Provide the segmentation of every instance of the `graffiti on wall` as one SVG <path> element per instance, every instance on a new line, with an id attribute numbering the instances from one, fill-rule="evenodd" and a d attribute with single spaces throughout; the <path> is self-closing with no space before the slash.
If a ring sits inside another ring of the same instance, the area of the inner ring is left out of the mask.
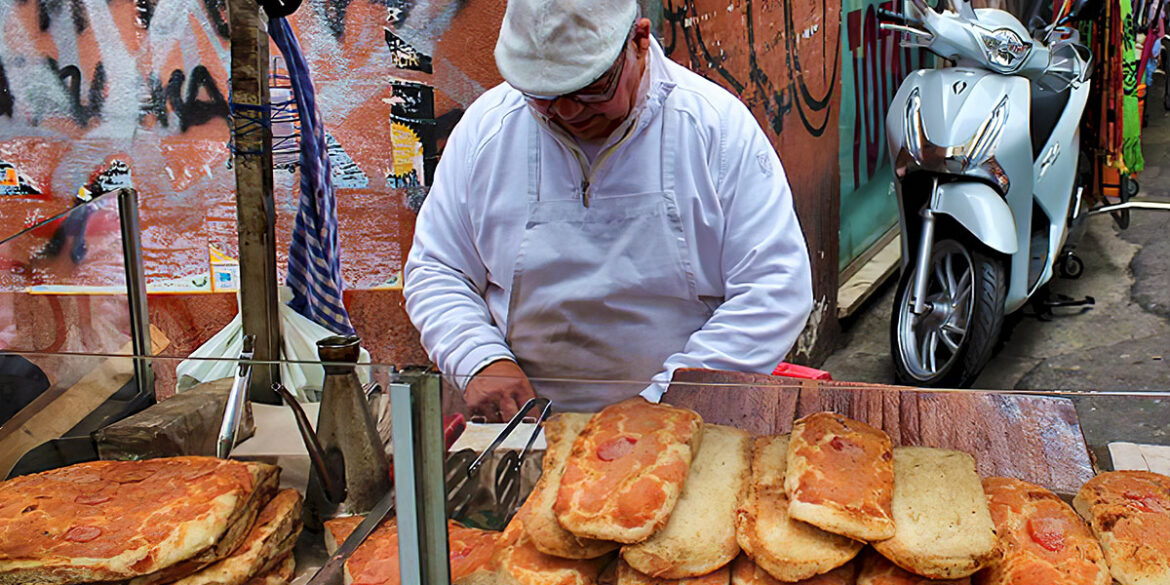
<path id="1" fill-rule="evenodd" d="M 769 127 L 779 135 L 789 114 L 796 114 L 805 132 L 814 137 L 821 137 L 828 127 L 830 108 L 833 102 L 840 56 L 837 41 L 834 4 L 828 0 L 819 0 L 802 7 L 790 2 L 774 3 L 743 0 L 727 4 L 689 0 L 664 0 L 663 7 L 665 51 L 675 57 L 675 50 L 685 50 L 693 70 L 706 73 L 733 91 L 750 106 L 764 110 Z"/>
<path id="2" fill-rule="evenodd" d="M 841 142 L 839 155 L 841 174 L 841 222 L 839 242 L 839 267 L 844 268 L 883 236 L 897 221 L 896 199 L 890 190 L 891 173 L 885 135 L 885 119 L 890 104 L 902 80 L 922 63 L 922 51 L 901 47 L 898 34 L 879 28 L 878 9 L 895 10 L 898 6 L 891 0 L 844 0 L 841 41 L 845 58 L 841 74 L 842 101 L 840 127 Z"/>
<path id="3" fill-rule="evenodd" d="M 178 291 L 207 271 L 212 248 L 231 258 L 236 252 L 234 175 L 228 161 L 229 58 L 226 0 L 0 0 L 0 149 L 0 240 L 69 210 L 92 173 L 116 156 L 134 169 L 135 188 L 139 191 L 148 284 Z M 312 70 L 338 192 L 344 276 L 350 287 L 375 286 L 399 271 L 414 228 L 411 207 L 420 203 L 446 137 L 467 104 L 498 80 L 490 50 L 503 8 L 492 3 L 471 4 L 461 0 L 308 0 L 290 19 Z M 26 284 L 61 282 L 82 286 L 103 286 L 122 281 L 120 271 L 97 265 L 91 253 L 81 263 L 34 275 L 25 270 Z M 296 209 L 298 179 L 294 164 L 276 174 L 278 254 L 282 261 Z M 12 257 L 8 265 L 25 267 L 45 241 L 29 234 L 0 247 L 0 257 Z M 101 226 L 117 231 L 116 223 L 89 221 L 90 235 Z M 19 279 L 5 279 L 3 287 L 20 287 Z"/>

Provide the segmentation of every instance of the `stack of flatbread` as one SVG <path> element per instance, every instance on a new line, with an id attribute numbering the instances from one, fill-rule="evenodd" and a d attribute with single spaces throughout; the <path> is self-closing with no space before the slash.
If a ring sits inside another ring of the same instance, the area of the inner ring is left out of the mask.
<path id="1" fill-rule="evenodd" d="M 281 585 L 293 576 L 292 548 L 301 530 L 301 496 L 294 490 L 277 491 L 279 470 L 275 466 L 202 457 L 179 457 L 134 461 L 100 461 L 67 467 L 0 483 L 0 585 L 19 584 L 61 585 L 87 583 L 146 585 L 174 583 L 185 585 Z"/>
<path id="2" fill-rule="evenodd" d="M 595 584 L 724 585 L 929 583 L 933 579 L 956 579 L 960 583 L 998 557 L 997 537 L 972 457 L 960 452 L 917 448 L 896 449 L 882 430 L 832 413 L 819 413 L 797 421 L 792 435 L 755 437 L 734 428 L 703 423 L 699 415 L 684 408 L 651 404 L 637 398 L 608 407 L 596 415 L 561 414 L 546 423 L 547 448 L 542 477 L 499 543 L 490 567 L 497 583 L 532 585 L 551 583 Z M 858 557 L 870 542 L 880 553 L 864 564 Z"/>

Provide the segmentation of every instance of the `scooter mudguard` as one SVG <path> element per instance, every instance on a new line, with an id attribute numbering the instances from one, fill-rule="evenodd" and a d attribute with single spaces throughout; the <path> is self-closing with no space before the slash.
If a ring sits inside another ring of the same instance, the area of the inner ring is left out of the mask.
<path id="1" fill-rule="evenodd" d="M 983 183 L 962 181 L 942 184 L 937 187 L 936 205 L 932 206 L 932 213 L 951 216 L 980 241 L 994 250 L 1009 255 L 1016 253 L 1018 249 L 1015 224 L 1011 210 L 1003 198 L 991 187 Z"/>

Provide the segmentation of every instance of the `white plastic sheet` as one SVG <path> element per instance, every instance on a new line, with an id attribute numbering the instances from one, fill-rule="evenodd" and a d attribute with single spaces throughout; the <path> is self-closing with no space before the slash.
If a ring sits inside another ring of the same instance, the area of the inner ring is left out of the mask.
<path id="1" fill-rule="evenodd" d="M 241 316 L 238 312 L 231 322 L 192 353 L 189 358 L 206 358 L 184 360 L 177 368 L 176 392 L 182 392 L 204 382 L 231 377 L 235 374 L 237 364 L 236 360 L 243 349 L 243 332 Z M 280 287 L 279 321 L 281 330 L 281 360 L 318 362 L 316 342 L 335 333 L 299 314 L 285 304 L 291 297 L 291 291 L 285 287 Z M 324 372 L 323 366 L 312 364 L 282 363 L 280 367 L 281 382 L 302 402 L 317 401 L 323 384 Z M 357 374 L 364 385 L 370 381 L 370 367 L 358 367 Z M 360 350 L 359 363 L 370 363 L 370 354 L 364 348 Z"/>

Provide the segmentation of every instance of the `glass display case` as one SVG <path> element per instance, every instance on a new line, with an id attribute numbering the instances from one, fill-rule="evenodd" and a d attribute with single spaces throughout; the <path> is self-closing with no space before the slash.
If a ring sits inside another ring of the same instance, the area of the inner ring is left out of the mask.
<path id="1" fill-rule="evenodd" d="M 1170 475 L 1170 391 L 942 390 L 704 370 L 679 370 L 666 388 L 661 402 L 702 432 L 638 442 L 665 424 L 647 404 L 636 404 L 630 425 L 591 415 L 565 416 L 554 402 L 534 401 L 513 421 L 490 422 L 471 416 L 459 390 L 468 380 L 377 359 L 246 360 L 245 347 L 224 345 L 220 355 L 191 354 L 228 323 L 235 299 L 209 298 L 185 304 L 154 294 L 148 309 L 135 243 L 113 197 L 103 197 L 0 244 L 0 258 L 29 258 L 28 263 L 2 272 L 28 279 L 0 291 L 0 480 L 0 491 L 22 486 L 17 478 L 91 462 L 224 455 L 225 444 L 232 460 L 264 463 L 279 471 L 279 486 L 304 509 L 278 533 L 287 540 L 271 545 L 245 576 L 308 584 L 352 533 L 363 533 L 360 518 L 335 516 L 383 511 L 387 517 L 337 569 L 364 583 L 490 583 L 501 572 L 567 572 L 593 582 L 633 582 L 635 569 L 653 566 L 619 551 L 614 542 L 569 531 L 559 522 L 584 504 L 573 494 L 589 492 L 593 505 L 635 517 L 643 504 L 665 510 L 651 534 L 666 530 L 674 513 L 697 514 L 704 538 L 737 534 L 743 494 L 729 507 L 716 505 L 719 489 L 697 505 L 687 483 L 716 473 L 715 485 L 740 482 L 746 495 L 758 479 L 752 470 L 712 471 L 699 462 L 729 436 L 738 437 L 741 459 L 792 432 L 800 419 L 826 411 L 868 425 L 894 449 L 915 445 L 969 454 L 976 478 L 1005 477 L 1029 482 L 1070 503 L 1088 481 L 1105 471 L 1142 469 Z M 628 487 L 586 474 L 572 458 L 611 462 L 641 456 L 654 445 L 652 461 L 663 452 L 686 452 L 660 502 L 635 504 L 619 500 Z M 82 220 L 119 226 L 83 244 L 84 254 L 99 255 L 110 267 L 96 275 L 74 270 L 57 273 L 52 289 L 31 282 L 79 247 L 69 227 Z M 253 365 L 299 372 L 283 380 L 297 409 L 285 404 L 242 403 L 237 422 L 230 415 Z M 567 383 L 632 397 L 653 385 L 652 380 L 556 380 L 533 381 Z M 384 332 L 385 312 L 352 312 L 356 330 Z M 732 563 L 742 545 L 737 538 L 713 557 Z M 1170 501 L 1140 499 L 1145 508 L 1170 514 Z M 89 288 L 84 295 L 59 288 L 70 279 Z M 385 337 L 362 343 L 375 356 Z M 398 328 L 389 334 L 400 340 L 416 334 Z M 567 553 L 555 545 L 557 536 L 572 543 Z M 857 560 L 851 572 L 873 563 Z M 692 503 L 670 509 L 671 500 Z"/>

